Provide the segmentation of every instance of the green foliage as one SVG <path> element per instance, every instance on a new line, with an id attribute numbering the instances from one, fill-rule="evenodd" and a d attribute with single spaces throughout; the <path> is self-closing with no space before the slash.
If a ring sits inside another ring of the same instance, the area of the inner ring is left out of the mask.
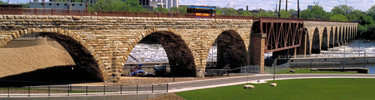
<path id="1" fill-rule="evenodd" d="M 22 4 L 22 8 L 30 8 L 30 3 L 25 3 L 27 4 Z"/>
<path id="2" fill-rule="evenodd" d="M 240 11 L 239 14 L 241 16 L 253 16 L 253 14 L 251 12 L 247 11 Z"/>
<path id="3" fill-rule="evenodd" d="M 340 14 L 345 15 L 350 13 L 354 11 L 354 8 L 351 6 L 344 5 L 340 5 L 335 7 L 330 11 L 334 14 Z"/>
<path id="4" fill-rule="evenodd" d="M 325 11 L 321 6 L 315 5 L 314 5 L 311 10 L 309 9 L 308 9 L 301 11 L 301 18 L 306 19 L 322 20 L 328 20 L 330 15 L 330 14 Z"/>
<path id="5" fill-rule="evenodd" d="M 270 83 L 258 84 L 253 84 L 256 88 L 251 90 L 243 89 L 243 85 L 239 85 L 222 87 L 205 89 L 195 90 L 175 93 L 187 100 L 372 100 L 374 96 L 373 97 L 375 87 L 373 84 L 375 81 L 375 79 L 349 79 L 305 79 L 283 80 L 277 80 L 278 86 L 276 87 L 271 87 Z"/>
<path id="6" fill-rule="evenodd" d="M 154 12 L 168 13 L 170 11 L 168 9 L 164 8 L 157 8 L 153 10 L 155 11 Z"/>
<path id="7" fill-rule="evenodd" d="M 269 11 L 261 10 L 256 14 L 256 17 L 275 17 L 275 13 L 273 11 Z"/>
<path id="8" fill-rule="evenodd" d="M 99 0 L 94 4 L 89 6 L 89 10 L 91 11 L 95 10 L 110 11 L 129 11 L 138 12 L 142 12 L 147 11 L 142 7 L 143 6 L 139 4 L 139 0 L 125 0 L 127 1 L 119 0 Z"/>
<path id="9" fill-rule="evenodd" d="M 375 19 L 375 5 L 374 5 L 366 12 Z"/>
<path id="10" fill-rule="evenodd" d="M 238 11 L 233 8 L 217 8 L 216 10 L 216 14 L 219 15 L 223 15 L 234 16 L 238 16 L 239 15 Z"/>
<path id="11" fill-rule="evenodd" d="M 175 12 L 183 14 L 186 14 L 187 12 L 187 6 L 182 6 L 178 8 L 177 7 L 173 7 L 169 10 L 172 12 Z"/>
<path id="12" fill-rule="evenodd" d="M 7 3 L 0 0 L 0 4 L 7 4 Z"/>
<path id="13" fill-rule="evenodd" d="M 359 24 L 362 25 L 367 25 L 374 24 L 374 20 L 369 16 L 367 15 L 363 15 L 365 16 L 360 16 Z"/>
<path id="14" fill-rule="evenodd" d="M 345 16 L 341 14 L 336 14 L 330 17 L 331 22 L 332 21 L 348 21 L 348 18 Z"/>

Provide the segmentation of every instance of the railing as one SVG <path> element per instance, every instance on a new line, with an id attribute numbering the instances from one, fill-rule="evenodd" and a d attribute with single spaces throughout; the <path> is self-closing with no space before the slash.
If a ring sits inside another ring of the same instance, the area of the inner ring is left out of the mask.
<path id="1" fill-rule="evenodd" d="M 136 12 L 116 11 L 99 11 L 79 10 L 70 10 L 60 9 L 40 8 L 0 8 L 0 16 L 1 14 L 20 15 L 61 15 L 82 16 L 114 16 L 135 17 L 162 17 L 183 18 L 197 18 L 197 17 L 191 14 L 184 14 L 173 12 L 168 13 L 152 12 Z M 274 19 L 288 21 L 294 20 L 295 21 L 312 21 L 331 22 L 341 22 L 343 21 L 336 21 L 316 20 L 302 19 L 284 18 L 266 17 L 262 17 L 242 16 L 233 16 L 221 15 L 217 15 L 213 17 L 202 17 L 202 18 L 223 19 L 246 19 L 251 20 L 268 19 Z M 358 23 L 356 22 L 343 22 L 345 23 Z"/>
<path id="2" fill-rule="evenodd" d="M 12 87 L 0 87 L 0 98 L 3 97 L 43 97 L 64 96 L 88 96 L 97 95 L 95 96 L 102 95 L 121 95 L 138 94 L 142 94 L 163 93 L 168 93 L 169 88 L 169 84 L 167 83 L 168 84 L 148 85 L 142 85 L 130 86 L 126 85 L 108 86 L 104 85 L 98 86 L 83 86 L 61 85 L 56 85 L 34 86 Z"/>
<path id="3" fill-rule="evenodd" d="M 360 52 L 362 53 L 358 52 L 354 53 L 353 52 L 345 53 L 326 53 L 322 52 L 321 54 L 317 54 L 305 55 L 295 55 L 297 56 L 292 58 L 324 58 L 322 57 L 327 58 L 344 58 L 359 57 L 375 57 L 375 53 L 366 53 Z M 286 57 L 281 57 L 284 58 Z"/>

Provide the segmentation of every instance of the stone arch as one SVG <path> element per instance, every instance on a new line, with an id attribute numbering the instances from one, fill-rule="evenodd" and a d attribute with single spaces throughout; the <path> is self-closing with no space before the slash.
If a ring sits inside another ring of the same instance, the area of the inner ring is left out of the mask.
<path id="1" fill-rule="evenodd" d="M 345 27 L 344 33 L 345 31 L 344 36 L 344 42 L 347 43 L 348 43 L 348 38 L 349 28 L 350 27 L 346 26 Z"/>
<path id="2" fill-rule="evenodd" d="M 218 35 L 216 39 L 215 38 L 215 43 L 217 43 L 217 68 L 222 68 L 226 67 L 233 68 L 237 68 L 241 66 L 245 66 L 247 63 L 247 54 L 246 49 L 245 42 L 241 37 L 239 33 L 233 30 L 226 30 L 228 31 L 224 31 Z"/>
<path id="3" fill-rule="evenodd" d="M 80 36 L 69 30 L 66 30 L 58 28 L 46 28 L 36 29 L 32 28 L 34 29 L 23 29 L 15 31 L 11 31 L 12 35 L 10 36 L 13 38 L 7 38 L 10 40 L 8 40 L 2 45 L 0 45 L 0 47 L 5 45 L 9 42 L 15 39 L 23 36 L 29 34 L 37 33 L 44 36 L 47 36 L 54 39 L 63 46 L 73 59 L 76 65 L 73 70 L 86 78 L 88 78 L 91 80 L 102 81 L 106 81 L 110 77 L 107 72 L 104 68 L 104 66 L 101 61 L 99 56 L 96 53 L 94 49 L 90 48 L 90 47 Z"/>
<path id="4" fill-rule="evenodd" d="M 298 49 L 297 52 L 299 55 L 304 54 L 302 55 L 307 55 L 311 54 L 311 51 L 310 46 L 311 48 L 310 44 L 310 40 L 309 36 L 310 36 L 308 33 L 307 29 L 305 28 L 303 32 L 301 43 L 301 46 L 296 49 Z"/>
<path id="5" fill-rule="evenodd" d="M 330 40 L 329 45 L 329 47 L 332 48 L 334 47 L 335 41 L 335 35 L 336 37 L 335 29 L 337 29 L 332 26 L 331 28 L 329 42 Z"/>
<path id="6" fill-rule="evenodd" d="M 319 54 L 321 51 L 321 41 L 319 31 L 318 27 L 317 29 L 316 27 L 312 34 L 311 50 L 311 53 L 315 54 Z"/>
<path id="7" fill-rule="evenodd" d="M 329 33 L 327 32 L 329 32 L 326 26 L 323 31 L 323 35 L 322 39 L 321 48 L 323 50 L 328 50 L 329 46 Z"/>
<path id="8" fill-rule="evenodd" d="M 142 36 L 137 37 L 136 41 L 129 46 L 128 51 L 130 51 L 143 39 L 147 38 L 151 38 L 160 43 L 166 52 L 171 70 L 171 75 L 184 77 L 185 76 L 190 76 L 195 77 L 196 75 L 196 65 L 194 61 L 194 57 L 187 43 L 180 34 L 176 34 L 175 32 L 169 31 L 147 31 L 146 33 L 141 35 Z M 125 59 L 122 60 L 123 64 L 125 63 L 128 58 L 130 54 L 130 52 L 129 53 L 121 54 Z M 123 69 L 121 69 L 120 74 L 122 70 Z"/>
<path id="9" fill-rule="evenodd" d="M 338 43 L 341 45 L 343 44 L 343 33 L 344 35 L 343 31 L 343 27 L 340 27 L 339 30 L 338 34 L 339 33 Z"/>
<path id="10" fill-rule="evenodd" d="M 334 46 L 339 46 L 339 40 L 340 36 L 339 38 L 340 35 L 339 30 L 340 32 L 340 27 L 335 27 L 335 31 L 334 35 L 335 33 L 334 40 L 334 44 L 333 42 Z"/>
<path id="11" fill-rule="evenodd" d="M 353 41 L 356 37 L 355 36 L 355 26 L 353 26 L 352 29 L 352 39 Z"/>

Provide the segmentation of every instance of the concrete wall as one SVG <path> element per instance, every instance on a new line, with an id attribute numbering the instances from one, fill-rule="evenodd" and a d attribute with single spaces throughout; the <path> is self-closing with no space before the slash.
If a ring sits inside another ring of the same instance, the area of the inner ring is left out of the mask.
<path id="1" fill-rule="evenodd" d="M 291 67 L 299 68 L 300 67 L 306 68 L 307 67 L 320 67 L 324 68 L 331 67 L 337 67 L 341 66 L 343 67 L 344 62 L 342 61 L 345 61 L 345 67 L 352 67 L 350 66 L 356 67 L 360 67 L 364 65 L 366 63 L 370 65 L 371 64 L 375 64 L 375 57 L 349 57 L 345 58 L 341 57 L 336 57 L 338 58 L 301 58 L 291 59 L 290 66 Z"/>

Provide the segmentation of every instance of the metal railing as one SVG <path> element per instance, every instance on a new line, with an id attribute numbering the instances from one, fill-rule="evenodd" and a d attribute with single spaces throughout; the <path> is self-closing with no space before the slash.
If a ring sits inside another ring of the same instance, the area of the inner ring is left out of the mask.
<path id="1" fill-rule="evenodd" d="M 352 53 L 354 52 L 344 53 L 326 53 L 322 52 L 321 54 L 317 54 L 305 55 L 297 55 L 294 57 L 292 58 L 324 58 L 322 57 L 327 58 L 343 58 L 358 57 L 375 57 L 375 53 L 370 53 L 356 52 Z"/>
<path id="2" fill-rule="evenodd" d="M 43 97 L 64 96 L 77 96 L 108 95 L 120 95 L 139 94 L 143 94 L 164 93 L 168 93 L 169 87 L 170 89 L 168 82 L 167 84 L 147 85 L 138 85 L 132 86 L 126 85 L 108 86 L 104 85 L 98 86 L 83 86 L 61 85 L 55 85 L 33 86 L 11 87 L 0 87 L 0 98 L 3 97 Z"/>

